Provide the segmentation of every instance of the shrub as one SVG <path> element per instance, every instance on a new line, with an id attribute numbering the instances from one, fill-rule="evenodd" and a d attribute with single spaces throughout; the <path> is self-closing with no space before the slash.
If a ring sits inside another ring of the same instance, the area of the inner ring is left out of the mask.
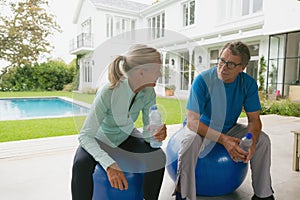
<path id="1" fill-rule="evenodd" d="M 0 84 L 0 91 L 31 91 L 42 90 L 40 91 L 49 90 L 62 90 L 65 84 L 73 83 L 72 82 L 76 74 L 76 70 L 75 65 L 69 65 L 71 66 L 66 65 L 63 61 L 59 60 L 53 60 L 55 61 L 50 61 L 46 63 L 39 64 L 35 64 L 34 66 L 27 65 L 23 67 L 16 67 L 9 69 L 9 71 L 1 77 Z"/>
<path id="2" fill-rule="evenodd" d="M 286 116 L 291 116 L 300 117 L 300 104 L 298 103 L 294 103 L 288 100 L 282 100 L 278 101 L 265 101 L 261 103 L 261 108 L 262 106 L 261 113 L 262 115 L 271 114 L 276 114 Z"/>
<path id="3" fill-rule="evenodd" d="M 264 86 L 265 78 L 264 80 L 265 74 L 264 74 L 266 70 L 266 62 L 264 57 L 263 55 L 260 59 L 260 63 L 259 74 L 259 86 L 258 90 L 260 91 L 264 91 L 265 89 L 264 90 Z"/>
<path id="4" fill-rule="evenodd" d="M 176 86 L 174 85 L 167 85 L 166 84 L 165 89 L 170 90 L 175 90 L 176 88 Z"/>
<path id="5" fill-rule="evenodd" d="M 88 87 L 90 88 L 84 88 L 83 91 L 84 94 L 96 94 L 96 93 L 98 89 L 97 88 L 95 89 Z"/>
<path id="6" fill-rule="evenodd" d="M 72 83 L 64 85 L 63 90 L 63 91 L 68 92 L 74 91 L 73 90 L 73 84 Z"/>

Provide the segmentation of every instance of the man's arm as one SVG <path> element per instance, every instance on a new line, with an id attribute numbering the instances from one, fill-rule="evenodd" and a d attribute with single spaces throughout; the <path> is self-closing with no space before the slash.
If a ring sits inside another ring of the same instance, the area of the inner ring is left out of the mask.
<path id="1" fill-rule="evenodd" d="M 259 111 L 255 111 L 257 112 L 247 112 L 248 123 L 248 127 L 247 128 L 249 133 L 252 133 L 252 137 L 253 143 L 251 147 L 248 155 L 246 161 L 249 161 L 252 157 L 255 151 L 256 144 L 259 136 L 261 132 L 262 127 L 261 118 L 260 120 L 260 115 Z"/>
<path id="2" fill-rule="evenodd" d="M 243 155 L 247 152 L 240 153 L 240 151 L 243 151 L 239 146 L 240 139 L 234 137 L 228 136 L 209 127 L 200 121 L 200 114 L 196 113 L 192 111 L 188 110 L 187 113 L 187 127 L 191 130 L 197 133 L 202 136 L 219 143 L 223 145 L 226 149 L 230 155 L 232 159 L 236 161 L 236 160 L 240 159 L 241 160 L 245 160 L 245 155 Z"/>
<path id="3" fill-rule="evenodd" d="M 247 112 L 248 123 L 248 127 L 247 128 L 249 133 L 252 133 L 253 137 L 253 143 L 256 144 L 258 138 L 260 133 L 261 133 L 262 125 L 260 117 L 259 111 L 255 111 L 257 112 Z"/>

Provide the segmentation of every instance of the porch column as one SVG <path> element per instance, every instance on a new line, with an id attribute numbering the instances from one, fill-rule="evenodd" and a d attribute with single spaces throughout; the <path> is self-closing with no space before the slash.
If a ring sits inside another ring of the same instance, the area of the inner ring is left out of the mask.
<path id="1" fill-rule="evenodd" d="M 79 81 L 78 90 L 81 91 L 83 90 L 84 80 L 84 68 L 83 63 L 81 57 L 77 56 L 77 64 L 79 67 Z"/>
<path id="2" fill-rule="evenodd" d="M 162 83 L 163 87 L 162 91 L 162 95 L 165 96 L 165 88 L 164 90 L 165 86 L 165 69 L 166 57 L 167 51 L 163 49 L 161 52 L 162 54 L 162 58 L 163 56 L 162 61 Z"/>
<path id="3" fill-rule="evenodd" d="M 188 86 L 188 90 L 192 89 L 191 88 L 191 83 L 192 75 L 191 77 L 192 73 L 192 59 L 194 48 L 195 47 L 190 47 L 188 48 L 189 54 L 189 73 Z"/>

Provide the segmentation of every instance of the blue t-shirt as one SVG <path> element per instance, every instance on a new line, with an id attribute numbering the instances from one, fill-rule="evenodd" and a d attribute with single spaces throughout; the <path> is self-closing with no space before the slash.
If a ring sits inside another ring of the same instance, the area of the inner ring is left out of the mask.
<path id="1" fill-rule="evenodd" d="M 212 128 L 220 132 L 226 133 L 231 128 L 235 125 L 243 107 L 246 112 L 254 112 L 261 109 L 258 93 L 258 89 L 256 81 L 250 76 L 244 72 L 240 73 L 232 83 L 225 83 L 217 77 L 217 67 L 214 67 L 205 71 L 198 75 L 193 82 L 186 108 L 200 114 L 200 121 Z"/>

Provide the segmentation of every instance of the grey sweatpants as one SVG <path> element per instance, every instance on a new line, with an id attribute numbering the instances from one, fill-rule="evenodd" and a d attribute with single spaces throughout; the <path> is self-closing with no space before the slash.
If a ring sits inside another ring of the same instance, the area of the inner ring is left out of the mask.
<path id="1" fill-rule="evenodd" d="M 195 173 L 195 169 L 200 151 L 206 147 L 211 141 L 200 136 L 186 127 L 179 131 L 182 132 L 178 134 L 184 134 L 179 138 L 182 138 L 181 143 L 180 149 L 178 155 L 178 164 L 176 185 L 176 189 L 179 181 L 180 181 L 181 192 L 182 198 L 186 197 L 191 200 L 196 200 L 196 192 Z M 250 165 L 252 173 L 252 186 L 255 194 L 260 197 L 265 197 L 269 196 L 273 194 L 271 183 L 270 169 L 271 163 L 271 145 L 269 137 L 263 132 L 261 132 L 256 145 L 256 149 L 254 155 L 250 161 Z M 225 134 L 234 137 L 240 138 L 244 137 L 247 133 L 247 127 L 244 125 L 238 124 Z"/>

